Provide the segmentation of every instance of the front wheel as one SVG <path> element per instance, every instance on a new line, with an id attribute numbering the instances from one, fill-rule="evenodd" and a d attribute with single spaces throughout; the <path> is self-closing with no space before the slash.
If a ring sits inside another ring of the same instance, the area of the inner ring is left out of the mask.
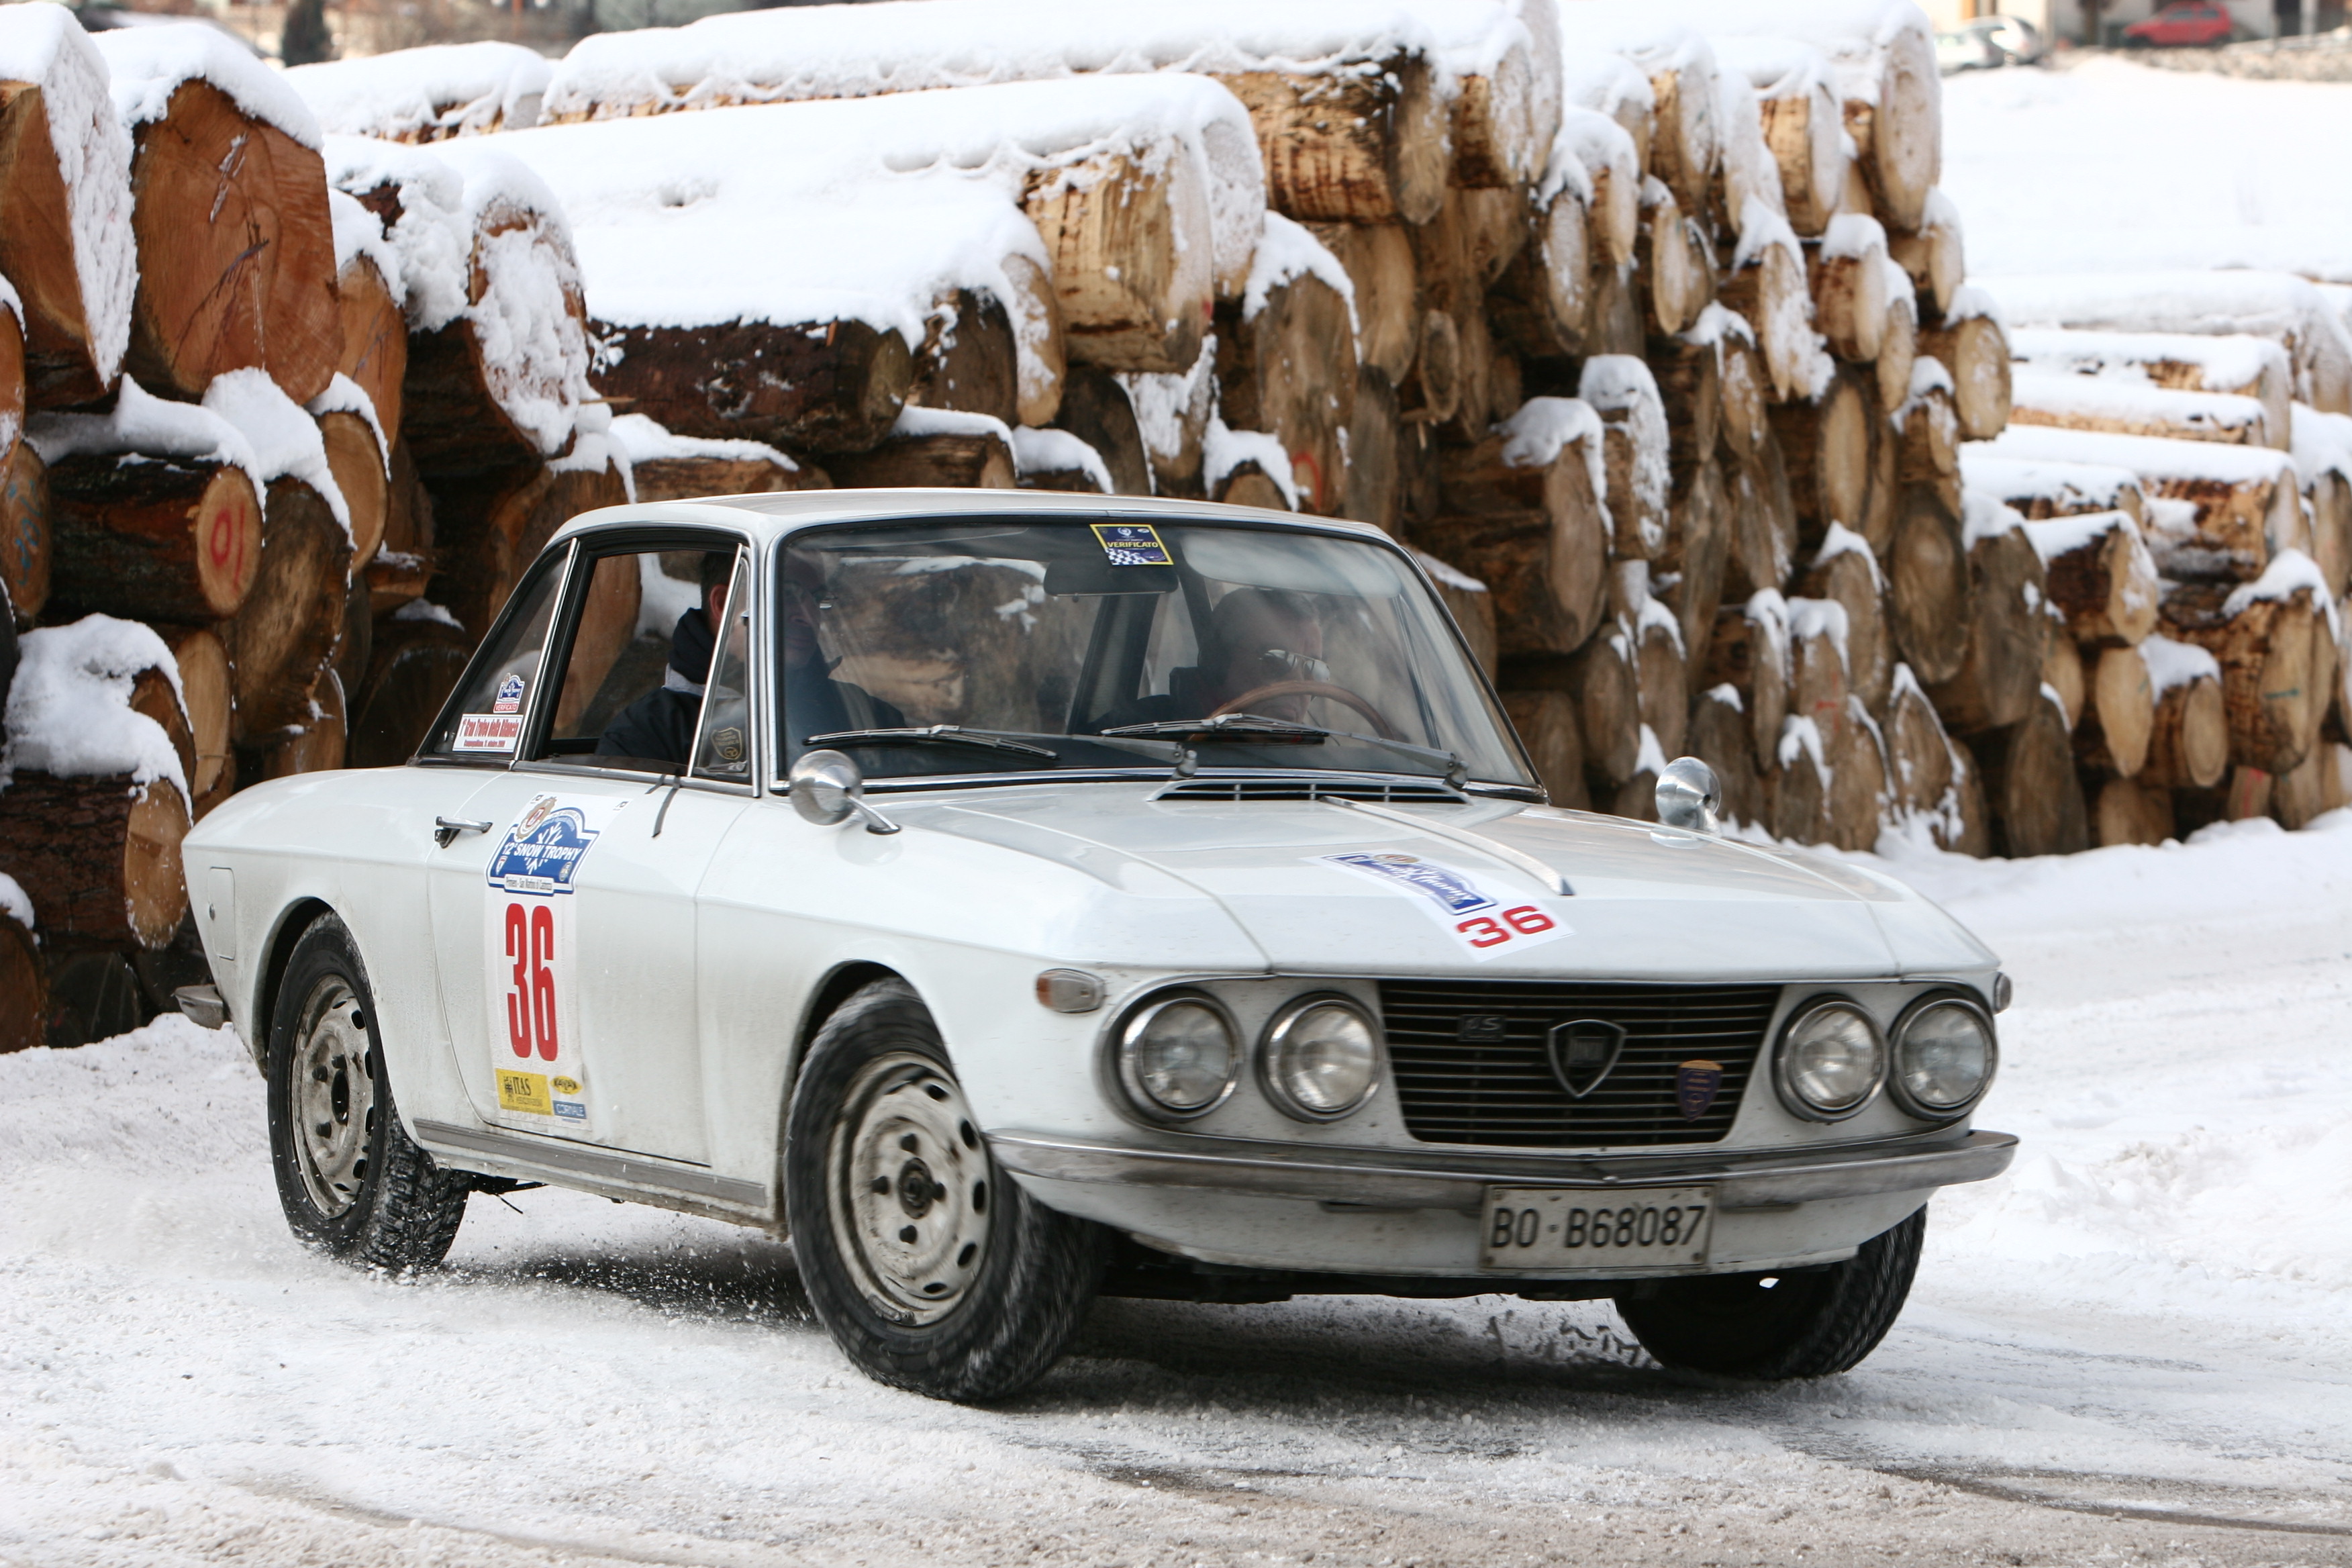
<path id="1" fill-rule="evenodd" d="M 358 1266 L 404 1274 L 437 1265 L 447 1253 L 463 1216 L 471 1178 L 442 1169 L 408 1138 L 399 1121 L 385 1074 L 372 994 L 348 929 L 333 915 L 321 915 L 299 937 L 275 999 L 267 1059 L 268 1119 L 276 1185 L 289 1226 L 304 1244 Z"/>
<path id="2" fill-rule="evenodd" d="M 1665 1366 L 1747 1379 L 1775 1381 L 1830 1375 L 1850 1370 L 1873 1351 L 1899 1317 L 1916 1272 L 1925 1236 L 1925 1207 L 1863 1246 L 1853 1258 L 1814 1270 L 1734 1275 L 1646 1281 L 1618 1295 L 1617 1310 L 1646 1351 Z"/>
<path id="3" fill-rule="evenodd" d="M 888 980 L 864 987 L 826 1021 L 812 1046 L 791 1101 L 783 1169 L 787 1216 L 796 1263 L 816 1314 L 844 1353 L 877 1381 L 943 1398 L 972 1403 L 1008 1396 L 1033 1384 L 1056 1361 L 1081 1326 L 1100 1279 L 1103 1255 L 1094 1227 L 1037 1205 L 994 1168 L 927 1009 L 905 984 Z"/>

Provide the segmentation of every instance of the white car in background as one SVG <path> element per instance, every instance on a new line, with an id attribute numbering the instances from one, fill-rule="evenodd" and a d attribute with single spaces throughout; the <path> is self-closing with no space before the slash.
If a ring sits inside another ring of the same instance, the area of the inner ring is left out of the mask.
<path id="1" fill-rule="evenodd" d="M 1100 1292 L 1240 1302 L 1320 1292 L 1611 1300 L 1665 1364 L 1762 1379 L 1842 1372 L 1870 1352 L 1902 1308 L 1936 1188 L 1998 1174 L 2015 1140 L 1969 1125 L 1995 1070 L 1996 958 L 1929 902 L 1871 871 L 1717 837 L 1710 774 L 1686 759 L 1660 783 L 1661 825 L 1552 808 L 1456 628 L 1412 557 L 1373 529 L 1206 505 L 1007 492 L 826 491 L 614 508 L 567 524 L 523 578 L 415 758 L 402 768 L 299 776 L 240 793 L 190 835 L 184 860 L 218 991 L 190 1001 L 233 1018 L 265 1071 L 278 1188 L 296 1236 L 353 1263 L 401 1271 L 439 1261 L 474 1191 L 555 1184 L 787 1233 L 814 1310 L 848 1356 L 878 1379 L 955 1399 L 1003 1396 L 1045 1372 Z"/>

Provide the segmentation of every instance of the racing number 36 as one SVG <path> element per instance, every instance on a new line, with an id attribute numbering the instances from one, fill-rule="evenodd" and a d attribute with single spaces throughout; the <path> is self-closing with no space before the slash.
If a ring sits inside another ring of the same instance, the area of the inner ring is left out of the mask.
<path id="1" fill-rule="evenodd" d="M 552 908 L 544 902 L 530 906 L 509 901 L 505 914 L 505 956 L 513 962 L 512 990 L 506 1002 L 510 1044 L 517 1058 L 530 1058 L 535 1044 L 541 1058 L 553 1062 L 559 1054 L 556 1009 L 555 926 Z"/>
<path id="2" fill-rule="evenodd" d="M 1455 929 L 1467 938 L 1470 946 L 1476 948 L 1493 947 L 1511 941 L 1514 935 L 1533 935 L 1552 930 L 1555 924 L 1553 920 L 1535 906 L 1526 905 L 1501 911 L 1498 917 L 1477 916 L 1459 922 Z"/>

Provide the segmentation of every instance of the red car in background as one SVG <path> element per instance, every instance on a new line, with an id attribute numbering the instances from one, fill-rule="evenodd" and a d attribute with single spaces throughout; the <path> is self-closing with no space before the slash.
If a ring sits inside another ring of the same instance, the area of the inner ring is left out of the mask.
<path id="1" fill-rule="evenodd" d="M 2176 0 L 2157 14 L 2125 29 L 2124 36 L 2127 47 L 2194 47 L 2219 46 L 2230 42 L 2235 31 L 2235 24 L 2226 5 L 2212 0 Z"/>

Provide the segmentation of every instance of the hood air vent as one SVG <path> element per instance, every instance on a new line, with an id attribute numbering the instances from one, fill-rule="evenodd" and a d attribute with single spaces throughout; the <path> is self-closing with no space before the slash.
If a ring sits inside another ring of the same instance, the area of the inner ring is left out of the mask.
<path id="1" fill-rule="evenodd" d="M 1461 805 L 1467 797 L 1437 781 L 1415 782 L 1346 777 L 1315 780 L 1287 777 L 1195 778 L 1170 784 L 1151 798 L 1230 802 L 1308 802 L 1335 799 L 1386 804 Z"/>

